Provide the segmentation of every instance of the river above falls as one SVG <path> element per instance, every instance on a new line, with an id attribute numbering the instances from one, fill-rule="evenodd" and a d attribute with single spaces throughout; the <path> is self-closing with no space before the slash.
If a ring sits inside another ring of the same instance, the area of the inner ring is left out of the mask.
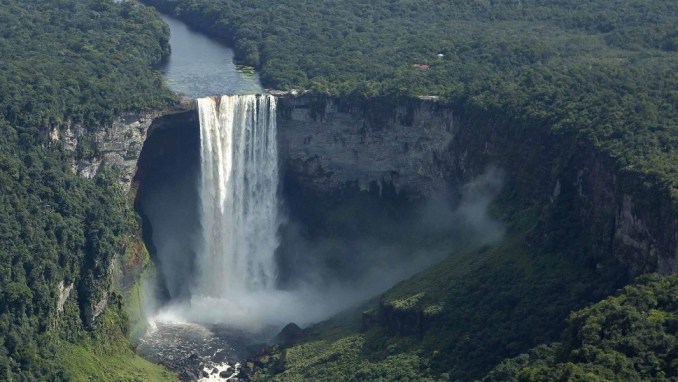
<path id="1" fill-rule="evenodd" d="M 193 30 L 181 21 L 166 15 L 161 15 L 162 19 L 169 25 L 171 33 L 170 41 L 171 53 L 167 61 L 162 67 L 165 81 L 169 88 L 178 93 L 191 98 L 198 98 L 213 95 L 255 94 L 264 92 L 256 73 L 246 73 L 237 69 L 233 61 L 234 51 L 222 43 Z"/>

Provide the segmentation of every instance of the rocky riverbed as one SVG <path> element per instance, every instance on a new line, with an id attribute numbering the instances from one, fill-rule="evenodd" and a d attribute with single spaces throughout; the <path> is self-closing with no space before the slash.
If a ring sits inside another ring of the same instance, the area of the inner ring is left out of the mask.
<path id="1" fill-rule="evenodd" d="M 246 333 L 230 328 L 215 326 L 210 327 L 192 323 L 180 323 L 152 322 L 146 334 L 140 340 L 138 350 L 143 357 L 163 365 L 178 374 L 181 381 L 228 381 L 232 382 L 249 380 L 249 371 L 244 360 L 247 355 L 246 344 L 252 343 L 253 338 L 250 333 Z"/>

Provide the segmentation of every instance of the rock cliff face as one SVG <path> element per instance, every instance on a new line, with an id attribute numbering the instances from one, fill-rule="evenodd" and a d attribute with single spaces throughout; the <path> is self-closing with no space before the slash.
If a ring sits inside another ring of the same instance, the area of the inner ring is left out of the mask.
<path id="1" fill-rule="evenodd" d="M 582 235 L 589 250 L 595 254 L 610 253 L 627 265 L 631 274 L 656 271 L 662 273 L 671 273 L 678 272 L 678 218 L 672 214 L 670 198 L 657 189 L 650 192 L 642 192 L 636 183 L 641 182 L 634 175 L 618 170 L 613 161 L 593 149 L 582 148 L 579 152 L 572 156 L 562 172 L 558 174 L 559 196 L 554 193 L 553 202 L 555 207 L 572 211 L 582 228 Z"/>
<path id="2" fill-rule="evenodd" d="M 50 133 L 50 140 L 52 144 L 62 144 L 65 150 L 72 153 L 71 164 L 74 173 L 87 178 L 93 178 L 103 167 L 110 167 L 119 170 L 120 181 L 125 187 L 129 188 L 136 173 L 138 160 L 144 143 L 148 135 L 156 128 L 161 128 L 176 116 L 179 118 L 186 117 L 186 112 L 190 112 L 193 108 L 192 102 L 186 101 L 173 108 L 155 111 L 125 113 L 115 118 L 111 125 L 92 128 L 75 123 L 53 129 Z"/>
<path id="3" fill-rule="evenodd" d="M 477 175 L 488 165 L 494 165 L 506 171 L 506 192 L 519 203 L 539 206 L 543 211 L 542 240 L 564 241 L 575 240 L 582 253 L 591 258 L 594 267 L 615 258 L 633 274 L 652 271 L 669 273 L 678 271 L 678 218 L 672 214 L 669 196 L 641 194 L 633 186 L 634 180 L 623 174 L 614 161 L 573 137 L 553 136 L 542 126 L 519 125 L 504 117 L 462 110 L 458 113 L 451 107 L 432 100 L 379 98 L 361 102 L 338 99 L 288 95 L 280 95 L 278 110 L 278 128 L 281 163 L 288 176 L 316 195 L 332 196 L 341 190 L 372 190 L 389 185 L 409 197 L 424 197 L 441 190 L 454 193 L 459 185 Z"/>
<path id="4" fill-rule="evenodd" d="M 71 153 L 70 159 L 73 172 L 87 178 L 92 178 L 104 168 L 116 168 L 121 185 L 129 190 L 138 169 L 138 160 L 147 137 L 157 129 L 161 129 L 170 124 L 185 124 L 189 127 L 197 123 L 197 115 L 194 111 L 192 102 L 185 102 L 173 108 L 157 111 L 126 113 L 117 117 L 110 125 L 101 127 L 86 127 L 80 124 L 74 123 L 53 129 L 49 135 L 49 140 L 52 145 L 62 145 L 64 150 Z M 146 264 L 143 261 L 145 248 L 139 236 L 131 240 L 109 264 L 103 266 L 108 270 L 101 279 L 96 280 L 97 291 L 89 291 L 97 295 L 89 304 L 84 304 L 82 313 L 85 325 L 90 326 L 102 314 L 108 303 L 110 286 L 124 293 L 138 280 Z M 72 290 L 75 285 L 62 282 L 58 285 L 59 295 L 57 311 L 61 311 Z"/>
<path id="5" fill-rule="evenodd" d="M 339 189 L 353 187 L 359 190 L 366 190 L 375 185 L 381 190 L 386 184 L 393 185 L 397 191 L 413 196 L 424 196 L 448 188 L 449 147 L 455 134 L 456 128 L 451 110 L 439 106 L 434 102 L 414 101 L 399 103 L 384 99 L 375 99 L 363 104 L 357 104 L 334 99 L 319 99 L 302 97 L 284 96 L 279 99 L 278 129 L 279 149 L 284 168 L 313 191 L 319 194 L 330 195 Z"/>

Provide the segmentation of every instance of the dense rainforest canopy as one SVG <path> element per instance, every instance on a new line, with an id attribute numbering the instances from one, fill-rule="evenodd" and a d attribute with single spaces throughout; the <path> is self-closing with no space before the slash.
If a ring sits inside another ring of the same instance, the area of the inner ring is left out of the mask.
<path id="1" fill-rule="evenodd" d="M 572 313 L 568 320 L 568 328 L 563 335 L 562 342 L 539 346 L 529 352 L 503 362 L 491 371 L 483 381 L 489 382 L 513 380 L 520 381 L 552 381 L 556 380 L 595 381 L 621 380 L 628 381 L 670 381 L 678 378 L 678 339 L 676 335 L 678 328 L 678 279 L 676 275 L 665 277 L 650 275 L 642 277 L 636 284 L 625 288 L 618 294 L 590 307 Z"/>
<path id="2" fill-rule="evenodd" d="M 57 371 L 59 366 L 55 359 L 58 337 L 81 342 L 85 337 L 85 310 L 99 299 L 107 287 L 108 270 L 112 257 L 123 252 L 130 235 L 138 231 L 138 222 L 114 173 L 106 171 L 90 181 L 75 175 L 70 167 L 74 154 L 47 140 L 51 128 L 64 129 L 76 123 L 91 131 L 106 126 L 118 112 L 164 106 L 174 98 L 162 85 L 160 74 L 152 70 L 151 64 L 159 62 L 168 52 L 168 30 L 153 10 L 129 3 L 121 4 L 94 0 L 22 1 L 2 0 L 0 4 L 0 185 L 0 380 L 67 379 Z M 60 285 L 73 290 L 61 313 L 56 310 Z M 118 329 L 126 330 L 126 323 L 117 320 Z"/>
<path id="3" fill-rule="evenodd" d="M 172 96 L 162 87 L 161 76 L 153 72 L 151 64 L 156 64 L 169 53 L 169 28 L 149 9 L 136 6 L 131 3 L 114 4 L 108 1 L 75 1 L 63 0 L 46 2 L 6 0 L 0 4 L 0 46 L 3 64 L 0 68 L 0 110 L 7 121 L 18 126 L 44 127 L 63 124 L 68 121 L 83 122 L 93 127 L 98 123 L 110 121 L 116 113 L 166 104 Z"/>
<path id="4" fill-rule="evenodd" d="M 475 108 L 478 112 L 514 118 L 515 122 L 544 125 L 561 134 L 577 134 L 619 161 L 619 166 L 643 181 L 638 189 L 658 191 L 671 200 L 678 214 L 678 49 L 678 3 L 672 0 L 566 1 L 494 1 L 480 0 L 446 1 L 375 0 L 367 2 L 356 0 L 284 0 L 272 2 L 261 0 L 147 0 L 162 9 L 187 19 L 196 27 L 227 39 L 233 43 L 242 62 L 258 67 L 265 86 L 280 89 L 305 89 L 324 94 L 376 95 L 396 94 L 440 96 L 453 103 Z"/>

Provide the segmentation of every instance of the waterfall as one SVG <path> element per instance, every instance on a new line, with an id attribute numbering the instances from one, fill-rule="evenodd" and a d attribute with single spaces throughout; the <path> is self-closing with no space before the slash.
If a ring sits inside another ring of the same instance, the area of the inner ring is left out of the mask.
<path id="1" fill-rule="evenodd" d="M 276 275 L 276 269 L 273 256 L 278 244 L 276 233 L 279 225 L 277 188 L 278 182 L 276 131 L 276 98 L 266 95 L 236 95 L 201 98 L 197 100 L 200 121 L 201 157 L 201 170 L 200 185 L 202 235 L 197 262 L 198 274 L 193 295 L 220 298 L 239 293 L 272 289 Z"/>

